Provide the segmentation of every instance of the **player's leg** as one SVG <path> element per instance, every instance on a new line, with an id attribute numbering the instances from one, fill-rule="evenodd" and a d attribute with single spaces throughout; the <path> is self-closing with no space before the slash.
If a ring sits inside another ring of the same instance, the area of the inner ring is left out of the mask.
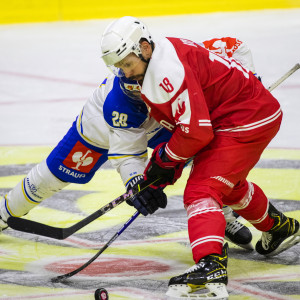
<path id="1" fill-rule="evenodd" d="M 235 212 L 228 206 L 224 205 L 222 209 L 224 213 L 224 215 L 226 222 L 225 235 L 225 239 L 229 241 L 238 246 L 248 250 L 253 250 L 254 248 L 251 242 L 252 240 L 252 234 L 248 227 L 238 221 L 239 215 Z"/>
<path id="2" fill-rule="evenodd" d="M 251 242 L 252 240 L 252 235 L 250 230 L 236 219 L 240 216 L 233 211 L 228 205 L 223 207 L 224 216 L 226 221 L 225 236 L 226 240 L 230 241 L 236 245 L 248 250 L 252 250 L 254 249 Z M 169 131 L 163 128 L 160 132 L 154 135 L 152 139 L 148 143 L 148 147 L 155 148 L 159 143 L 168 141 L 172 135 Z"/>
<path id="3" fill-rule="evenodd" d="M 45 161 L 42 162 L 33 167 L 24 179 L 21 181 L 1 199 L 0 204 L 0 227 L 3 231 L 7 226 L 6 221 L 9 216 L 15 216 L 19 217 L 26 214 L 45 199 L 49 197 L 58 192 L 69 184 L 60 180 L 51 173 Z"/>
<path id="4" fill-rule="evenodd" d="M 224 246 L 221 254 L 210 254 L 200 259 L 198 263 L 197 263 L 182 274 L 171 278 L 169 282 L 169 288 L 166 295 L 172 297 L 179 297 L 188 299 L 192 298 L 197 299 L 197 295 L 190 296 L 189 294 L 200 290 L 207 289 L 209 292 L 198 298 L 199 299 L 227 299 L 228 295 L 226 288 L 228 282 L 227 269 L 227 262 L 228 258 L 227 254 L 228 250 L 228 245 L 227 242 Z"/>
<path id="5" fill-rule="evenodd" d="M 15 216 L 20 217 L 26 214 L 33 208 L 44 200 L 48 198 L 61 190 L 70 183 L 84 184 L 91 180 L 95 173 L 103 163 L 107 162 L 107 150 L 96 147 L 88 143 L 79 135 L 74 122 L 73 125 L 64 137 L 48 156 L 46 160 L 40 163 L 33 168 L 24 179 L 20 182 L 0 200 L 0 231 L 7 228 L 6 220 L 10 216 Z"/>
<path id="6" fill-rule="evenodd" d="M 287 217 L 276 209 L 268 200 L 263 191 L 256 184 L 243 181 L 237 186 L 229 197 L 222 200 L 228 203 L 232 203 L 231 207 L 251 223 L 254 227 L 263 232 L 261 238 L 256 245 L 256 251 L 263 255 L 270 256 L 278 254 L 287 249 L 300 242 L 300 237 L 299 222 L 292 218 Z M 233 205 L 232 199 L 241 199 Z M 241 194 L 238 198 L 237 194 Z"/>
<path id="7" fill-rule="evenodd" d="M 215 288 L 219 287 L 220 293 L 226 297 L 227 293 L 226 289 L 227 279 L 227 251 L 223 247 L 226 223 L 222 208 L 222 203 L 218 192 L 206 185 L 206 175 L 203 174 L 202 170 L 208 169 L 205 161 L 203 157 L 195 157 L 193 167 L 185 189 L 184 198 L 184 204 L 187 211 L 188 219 L 188 232 L 195 264 L 194 266 L 182 274 L 174 277 L 170 279 L 169 284 L 168 295 L 187 297 L 187 293 L 192 293 L 198 290 L 203 290 L 208 289 L 209 293 L 213 293 Z"/>
<path id="8" fill-rule="evenodd" d="M 249 183 L 245 180 L 240 180 L 234 187 L 231 193 L 223 195 L 223 203 L 229 205 L 243 217 L 251 223 L 254 227 L 263 232 L 260 240 L 256 246 L 257 252 L 264 255 L 275 255 L 287 249 L 300 242 L 300 237 L 299 222 L 293 218 L 289 218 L 279 211 L 271 204 L 261 188 L 254 183 Z M 260 134 L 256 135 L 255 139 L 252 137 L 246 137 L 241 140 L 241 151 L 236 152 L 236 156 L 239 152 L 239 158 L 243 163 L 245 171 L 250 171 L 253 165 L 259 158 L 260 154 L 265 148 L 268 142 L 276 133 L 276 126 Z M 227 178 L 235 178 L 234 175 Z M 243 178 L 243 174 L 240 174 L 240 178 Z"/>
<path id="9" fill-rule="evenodd" d="M 248 137 L 241 141 L 236 138 L 231 138 L 224 136 L 215 137 L 208 147 L 196 156 L 194 163 L 186 188 L 184 198 L 186 208 L 188 212 L 188 230 L 194 259 L 196 264 L 204 257 L 212 253 L 221 255 L 222 243 L 222 239 L 224 236 L 224 227 L 222 236 L 222 229 L 224 218 L 220 212 L 220 208 L 223 202 L 228 205 L 239 203 L 245 196 L 248 190 L 248 185 L 242 184 L 239 187 L 239 182 L 243 181 L 259 159 L 262 152 L 277 131 L 279 126 L 267 130 L 258 136 Z M 251 222 L 254 226 L 263 231 L 267 231 L 273 228 L 274 220 L 267 212 L 268 200 L 260 189 L 257 188 L 255 193 L 247 198 L 251 204 L 247 213 L 244 207 L 237 211 L 239 214 Z M 187 282 L 182 284 L 195 286 L 196 283 Z M 172 289 L 172 281 L 171 279 L 168 287 Z M 202 284 L 199 280 L 199 289 Z M 228 201 L 228 199 L 234 200 L 235 202 Z"/>
<path id="10" fill-rule="evenodd" d="M 293 246 L 300 242 L 300 237 L 299 222 L 292 218 L 287 217 L 282 213 L 277 210 L 271 203 L 269 203 L 268 214 L 274 221 L 273 226 L 267 231 L 262 233 L 261 239 L 257 242 L 256 247 L 256 251 L 260 254 L 267 256 L 273 256 L 278 254 Z"/>

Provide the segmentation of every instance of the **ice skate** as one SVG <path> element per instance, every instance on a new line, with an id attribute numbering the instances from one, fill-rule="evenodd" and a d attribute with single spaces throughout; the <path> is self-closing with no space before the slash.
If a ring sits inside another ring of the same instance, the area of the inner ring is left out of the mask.
<path id="1" fill-rule="evenodd" d="M 6 222 L 1 218 L 1 215 L 0 217 L 0 233 L 6 229 L 8 228 L 8 226 Z"/>
<path id="2" fill-rule="evenodd" d="M 221 299 L 225 300 L 229 298 L 226 286 L 228 281 L 227 272 L 227 259 L 228 245 L 227 242 L 224 246 L 222 255 L 216 254 L 209 255 L 203 258 L 196 264 L 187 270 L 186 270 L 184 274 L 171 278 L 169 282 L 169 288 L 166 294 L 170 299 L 174 298 L 181 299 Z"/>
<path id="3" fill-rule="evenodd" d="M 270 202 L 268 212 L 271 217 L 275 220 L 273 227 L 268 231 L 262 233 L 261 239 L 257 242 L 256 247 L 256 251 L 260 254 L 267 256 L 273 256 L 278 254 L 300 242 L 300 237 L 299 222 L 292 218 L 286 217 L 283 213 L 279 212 Z"/>
<path id="4" fill-rule="evenodd" d="M 248 250 L 254 250 L 254 248 L 251 242 L 252 240 L 252 234 L 250 230 L 236 219 L 240 216 L 230 209 L 229 207 L 224 207 L 223 209 L 225 218 L 226 220 L 225 239 L 233 243 L 238 246 Z"/>

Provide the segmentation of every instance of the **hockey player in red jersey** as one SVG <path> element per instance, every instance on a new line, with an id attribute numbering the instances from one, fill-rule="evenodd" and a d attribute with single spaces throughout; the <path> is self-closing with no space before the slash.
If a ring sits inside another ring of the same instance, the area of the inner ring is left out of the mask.
<path id="1" fill-rule="evenodd" d="M 45 160 L 34 166 L 23 179 L 0 200 L 0 232 L 8 228 L 7 219 L 11 216 L 22 216 L 26 214 L 43 201 L 66 187 L 69 183 L 84 184 L 90 181 L 94 175 L 106 161 L 110 160 L 113 167 L 118 171 L 127 190 L 128 190 L 142 178 L 147 159 L 147 147 L 153 148 L 162 142 L 170 140 L 171 134 L 159 124 L 149 115 L 146 105 L 141 99 L 140 86 L 136 81 L 131 81 L 123 77 L 117 77 L 110 74 L 94 92 L 84 105 L 80 114 L 67 133 Z M 249 229 L 237 220 L 237 216 L 228 206 L 224 206 L 223 210 L 226 223 L 225 238 L 235 244 L 243 248 L 252 250 L 252 235 Z M 230 53 L 239 60 L 244 61 L 250 68 L 254 69 L 250 51 L 246 45 L 234 38 L 226 38 L 225 44 L 216 39 L 213 44 L 218 52 L 227 53 L 234 43 L 234 51 Z M 162 191 L 156 189 L 151 192 L 162 197 L 155 197 L 162 207 L 166 206 L 166 197 Z M 156 204 L 153 209 L 158 209 Z"/>
<path id="2" fill-rule="evenodd" d="M 300 241 L 299 223 L 294 219 L 286 217 L 271 204 L 262 190 L 255 184 L 247 181 L 247 175 L 258 161 L 263 151 L 278 132 L 282 118 L 282 112 L 278 102 L 248 68 L 244 67 L 232 58 L 224 58 L 194 42 L 183 38 L 164 38 L 154 43 L 146 26 L 138 19 L 131 17 L 122 17 L 108 26 L 103 35 L 101 45 L 103 59 L 107 66 L 112 68 L 120 76 L 125 76 L 140 83 L 143 100 L 148 105 L 150 113 L 158 122 L 173 133 L 170 140 L 157 146 L 144 173 L 144 177 L 148 179 L 161 178 L 154 185 L 159 188 L 175 183 L 180 176 L 185 162 L 193 157 L 193 166 L 184 193 L 184 203 L 188 217 L 188 229 L 195 265 L 183 274 L 172 278 L 169 283 L 168 295 L 180 296 L 205 287 L 223 299 L 227 297 L 226 285 L 227 281 L 227 244 L 223 245 L 224 240 L 225 220 L 221 209 L 224 204 L 228 205 L 246 219 L 257 229 L 263 232 L 261 238 L 256 245 L 256 251 L 263 255 L 275 255 L 289 248 Z M 144 208 L 141 212 L 152 213 L 147 196 L 142 194 L 136 198 Z"/>

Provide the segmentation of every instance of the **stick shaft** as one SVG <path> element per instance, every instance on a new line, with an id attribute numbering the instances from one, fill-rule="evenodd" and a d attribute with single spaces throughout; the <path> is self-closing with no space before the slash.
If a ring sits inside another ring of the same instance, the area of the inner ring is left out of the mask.
<path id="1" fill-rule="evenodd" d="M 27 219 L 16 217 L 9 217 L 7 221 L 8 226 L 16 230 L 29 233 L 48 237 L 61 240 L 66 238 L 73 234 L 90 223 L 98 218 L 125 201 L 130 200 L 133 196 L 137 194 L 153 183 L 159 179 L 157 179 L 153 182 L 145 181 L 141 183 L 141 185 L 137 187 L 137 189 L 124 194 L 115 199 L 84 219 L 73 225 L 69 227 L 65 228 L 61 228 L 48 225 Z"/>
<path id="2" fill-rule="evenodd" d="M 64 239 L 75 233 L 77 231 L 90 223 L 99 217 L 103 215 L 123 202 L 128 199 L 132 197 L 132 192 L 131 193 L 126 193 L 115 199 L 84 219 L 73 225 L 69 227 L 63 228 L 55 227 L 34 221 L 26 219 L 15 217 L 8 217 L 7 223 L 11 228 L 20 231 L 30 233 L 48 237 L 56 239 Z"/>
<path id="3" fill-rule="evenodd" d="M 99 250 L 93 257 L 84 264 L 78 268 L 66 274 L 55 277 L 50 280 L 53 282 L 58 282 L 73 276 L 75 275 L 84 269 L 88 266 L 100 256 L 112 243 L 116 240 L 118 236 L 120 236 L 131 223 L 137 218 L 140 213 L 137 210 L 130 218 L 119 230 L 119 231 L 115 233 L 113 237 Z"/>
<path id="4" fill-rule="evenodd" d="M 296 71 L 300 68 L 300 64 L 298 63 L 286 73 L 280 78 L 270 86 L 269 86 L 268 90 L 271 92 L 272 91 L 279 85 L 284 81 Z"/>

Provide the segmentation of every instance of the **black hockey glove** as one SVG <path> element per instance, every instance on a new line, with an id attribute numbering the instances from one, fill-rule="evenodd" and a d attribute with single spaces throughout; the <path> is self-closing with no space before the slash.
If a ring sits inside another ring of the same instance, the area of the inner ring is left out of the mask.
<path id="1" fill-rule="evenodd" d="M 166 143 L 160 143 L 154 150 L 151 158 L 144 172 L 144 178 L 150 181 L 154 181 L 155 179 L 159 179 L 151 186 L 163 188 L 169 185 L 173 185 L 181 175 L 186 162 L 177 162 L 169 160 L 165 152 L 165 147 Z"/>
<path id="2" fill-rule="evenodd" d="M 130 205 L 135 207 L 139 212 L 145 216 L 149 214 L 153 214 L 158 208 L 165 208 L 167 204 L 167 198 L 165 194 L 162 189 L 158 188 L 146 187 L 146 188 L 134 196 L 129 200 L 125 201 Z M 138 175 L 133 179 L 138 179 L 132 181 L 133 183 L 128 186 L 127 190 L 133 189 L 133 194 L 140 190 L 140 186 L 144 180 L 142 176 Z"/>

